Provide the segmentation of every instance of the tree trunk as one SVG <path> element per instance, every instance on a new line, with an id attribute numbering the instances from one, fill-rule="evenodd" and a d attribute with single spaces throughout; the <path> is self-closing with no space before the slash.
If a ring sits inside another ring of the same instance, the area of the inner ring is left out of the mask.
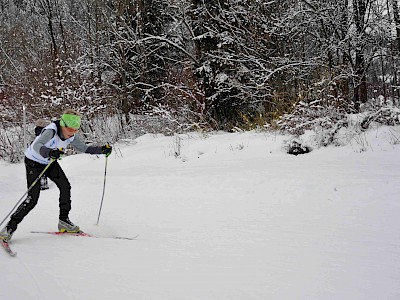
<path id="1" fill-rule="evenodd" d="M 397 1 L 399 0 L 391 0 L 393 9 L 394 20 L 395 24 L 396 32 L 396 38 L 397 51 L 399 51 L 400 53 L 400 18 L 398 2 Z"/>
<path id="2" fill-rule="evenodd" d="M 396 34 L 395 38 L 396 42 L 395 45 L 391 44 L 390 46 L 392 54 L 391 57 L 393 69 L 394 80 L 393 85 L 397 86 L 393 90 L 393 95 L 397 97 L 399 100 L 400 96 L 400 91 L 397 87 L 398 85 L 398 80 L 397 73 L 398 71 L 396 66 L 397 62 L 394 58 L 394 56 L 398 56 L 400 52 L 400 15 L 398 3 L 398 0 L 392 0 L 389 2 L 391 2 L 393 10 L 394 21 L 396 30 Z"/>
<path id="3" fill-rule="evenodd" d="M 365 47 L 365 17 L 367 9 L 368 0 L 353 0 L 353 15 L 356 27 L 355 46 L 355 62 L 354 66 L 355 70 L 355 81 L 354 96 L 355 106 L 358 111 L 360 108 L 360 103 L 367 103 L 367 92 L 366 77 L 367 65 L 365 59 L 364 51 Z"/>

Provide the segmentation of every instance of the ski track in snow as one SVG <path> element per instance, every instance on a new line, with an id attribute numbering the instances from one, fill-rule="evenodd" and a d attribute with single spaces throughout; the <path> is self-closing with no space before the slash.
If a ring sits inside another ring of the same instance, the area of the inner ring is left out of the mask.
<path id="1" fill-rule="evenodd" d="M 58 190 L 52 182 L 49 190 L 42 192 L 38 205 L 20 225 L 13 238 L 11 246 L 19 253 L 13 259 L 2 248 L 1 263 L 0 299 L 14 300 L 53 299 L 67 300 L 114 299 L 194 300 L 335 299 L 400 299 L 400 244 L 399 239 L 400 145 L 391 145 L 382 127 L 382 137 L 375 131 L 367 135 L 368 146 L 366 151 L 359 152 L 360 145 L 320 148 L 306 155 L 292 156 L 285 153 L 282 145 L 288 137 L 266 133 L 217 133 L 206 137 L 196 134 L 167 137 L 156 135 L 143 135 L 133 143 L 116 145 L 118 149 L 109 157 L 105 197 L 99 225 L 95 226 L 101 199 L 105 158 L 81 154 L 64 158 L 60 162 L 72 185 L 72 210 L 70 216 L 84 231 L 100 236 L 141 236 L 135 241 L 31 234 L 32 230 L 49 231 L 58 229 Z M 23 164 L 11 165 L 1 162 L 0 183 L 1 196 L 0 215 L 4 217 L 24 192 L 25 176 Z"/>

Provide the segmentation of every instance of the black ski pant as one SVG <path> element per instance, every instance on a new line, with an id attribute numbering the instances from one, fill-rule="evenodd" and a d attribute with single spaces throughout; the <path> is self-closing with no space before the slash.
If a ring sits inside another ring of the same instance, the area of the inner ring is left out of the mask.
<path id="1" fill-rule="evenodd" d="M 60 192 L 59 201 L 59 206 L 60 210 L 59 215 L 60 219 L 67 219 L 71 208 L 71 186 L 64 172 L 57 161 L 54 161 L 46 171 L 45 175 L 56 184 Z M 11 216 L 9 223 L 8 223 L 6 227 L 15 231 L 18 225 L 24 218 L 37 204 L 40 194 L 40 182 L 38 181 L 29 192 L 25 200 L 24 201 Z M 35 181 L 46 166 L 31 160 L 25 157 L 25 162 L 27 182 L 28 189 L 32 184 Z"/>

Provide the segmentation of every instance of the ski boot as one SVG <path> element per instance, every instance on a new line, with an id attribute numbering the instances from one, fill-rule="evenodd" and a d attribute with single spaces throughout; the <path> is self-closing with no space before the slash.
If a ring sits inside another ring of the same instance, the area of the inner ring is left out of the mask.
<path id="1" fill-rule="evenodd" d="M 7 229 L 9 228 L 5 227 L 0 231 L 0 240 L 1 240 L 7 243 L 11 240 L 13 233 L 12 229 Z"/>
<path id="2" fill-rule="evenodd" d="M 80 232 L 80 227 L 72 223 L 68 218 L 61 220 L 60 218 L 58 225 L 59 232 L 76 233 Z"/>

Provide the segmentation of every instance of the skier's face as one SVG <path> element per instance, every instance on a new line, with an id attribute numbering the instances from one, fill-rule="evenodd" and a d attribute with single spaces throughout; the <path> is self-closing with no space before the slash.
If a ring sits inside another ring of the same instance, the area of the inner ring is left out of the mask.
<path id="1" fill-rule="evenodd" d="M 70 127 L 65 127 L 61 126 L 63 136 L 67 139 L 71 137 L 76 133 L 77 133 L 79 129 L 75 129 Z"/>

